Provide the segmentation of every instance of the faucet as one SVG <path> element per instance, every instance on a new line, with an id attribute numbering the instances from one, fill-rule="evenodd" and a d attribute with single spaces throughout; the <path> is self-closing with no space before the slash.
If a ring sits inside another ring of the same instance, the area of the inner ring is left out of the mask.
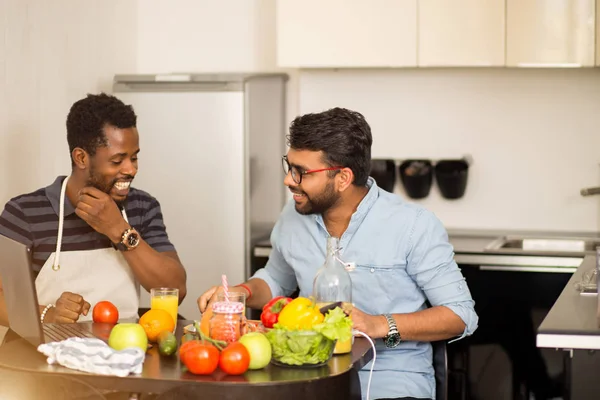
<path id="1" fill-rule="evenodd" d="M 584 188 L 580 190 L 580 192 L 581 196 L 585 196 L 596 195 L 600 194 L 600 187 L 592 187 L 590 188 Z"/>

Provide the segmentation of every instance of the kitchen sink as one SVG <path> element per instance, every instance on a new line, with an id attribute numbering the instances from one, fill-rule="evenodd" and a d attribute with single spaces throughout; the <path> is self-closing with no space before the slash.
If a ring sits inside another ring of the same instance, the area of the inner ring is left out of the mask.
<path id="1" fill-rule="evenodd" d="M 493 241 L 486 246 L 485 251 L 512 251 L 558 253 L 582 253 L 595 252 L 597 247 L 600 247 L 600 238 L 571 238 L 549 237 L 531 237 L 509 236 L 503 236 Z"/>

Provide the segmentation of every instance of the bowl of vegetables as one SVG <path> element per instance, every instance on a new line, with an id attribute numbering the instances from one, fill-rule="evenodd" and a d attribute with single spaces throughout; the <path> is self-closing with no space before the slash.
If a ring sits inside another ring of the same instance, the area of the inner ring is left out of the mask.
<path id="1" fill-rule="evenodd" d="M 277 365 L 301 367 L 316 367 L 324 365 L 331 359 L 337 340 L 344 341 L 350 339 L 352 322 L 340 307 L 328 310 L 324 315 L 310 299 L 299 297 L 285 305 L 278 316 L 277 321 L 266 334 L 272 348 L 272 363 Z"/>
<path id="2" fill-rule="evenodd" d="M 285 366 L 310 367 L 317 367 L 325 365 L 331 358 L 334 350 L 336 341 L 325 337 L 322 333 L 312 330 L 299 330 L 273 329 L 266 334 L 272 348 L 272 357 L 271 362 L 276 365 Z"/>

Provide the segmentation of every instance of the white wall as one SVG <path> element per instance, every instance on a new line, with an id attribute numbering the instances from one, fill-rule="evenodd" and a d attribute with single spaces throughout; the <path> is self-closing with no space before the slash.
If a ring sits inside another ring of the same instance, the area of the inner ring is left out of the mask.
<path id="1" fill-rule="evenodd" d="M 101 0 L 51 0 L 0 0 L 0 203 L 4 204 L 10 197 L 45 186 L 53 181 L 56 175 L 70 173 L 70 167 L 65 125 L 66 116 L 72 103 L 90 93 L 110 90 L 114 72 L 136 72 L 136 0 L 105 1 Z"/>
<path id="2" fill-rule="evenodd" d="M 271 70 L 275 68 L 275 0 L 138 0 L 138 73 L 196 72 L 247 72 Z"/>
<path id="3" fill-rule="evenodd" d="M 138 0 L 137 35 L 137 72 L 143 74 L 190 72 L 286 72 L 289 76 L 287 98 L 287 120 L 291 121 L 297 114 L 298 106 L 298 71 L 278 68 L 276 64 L 276 0 Z"/>
<path id="4" fill-rule="evenodd" d="M 304 71 L 300 78 L 300 113 L 320 111 L 335 106 L 347 107 L 363 113 L 371 125 L 374 139 L 373 157 L 401 159 L 414 158 L 452 158 L 471 153 L 473 160 L 465 198 L 451 201 L 443 199 L 434 183 L 430 196 L 420 202 L 435 212 L 449 228 L 462 228 L 597 231 L 599 227 L 599 196 L 584 198 L 579 195 L 580 188 L 600 184 L 600 69 L 571 70 L 475 69 L 407 69 L 403 70 L 355 71 Z M 397 193 L 404 193 L 398 180 Z"/>

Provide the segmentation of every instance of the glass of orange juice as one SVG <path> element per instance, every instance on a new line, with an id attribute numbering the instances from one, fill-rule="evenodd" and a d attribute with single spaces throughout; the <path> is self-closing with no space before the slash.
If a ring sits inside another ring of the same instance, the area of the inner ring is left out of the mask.
<path id="1" fill-rule="evenodd" d="M 179 292 L 177 288 L 152 288 L 150 292 L 151 302 L 151 309 L 161 309 L 167 311 L 171 315 L 176 327 L 177 323 L 178 308 L 179 298 Z"/>

